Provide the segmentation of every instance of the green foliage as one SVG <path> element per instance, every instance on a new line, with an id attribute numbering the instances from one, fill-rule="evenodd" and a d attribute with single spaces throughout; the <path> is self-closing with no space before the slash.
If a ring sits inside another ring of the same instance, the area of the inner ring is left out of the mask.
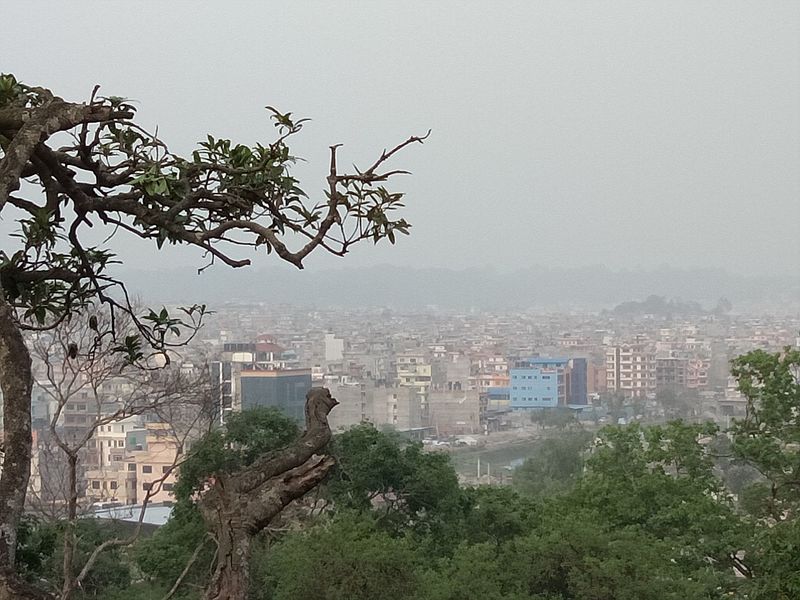
<path id="1" fill-rule="evenodd" d="M 581 475 L 584 467 L 584 454 L 592 437 L 590 433 L 583 431 L 578 431 L 556 437 L 544 439 L 537 447 L 535 453 L 514 471 L 513 478 L 514 486 L 524 493 L 535 496 L 555 493 L 569 489 Z"/>
<path id="2" fill-rule="evenodd" d="M 519 494 L 514 488 L 482 486 L 465 490 L 466 503 L 467 507 L 461 527 L 461 539 L 471 544 L 488 543 L 499 545 L 531 530 L 541 519 L 543 506 L 532 498 Z"/>
<path id="3" fill-rule="evenodd" d="M 458 517 L 464 498 L 448 456 L 444 454 L 424 452 L 421 444 L 407 442 L 395 434 L 381 432 L 368 425 L 361 425 L 335 437 L 329 449 L 338 462 L 327 483 L 327 494 L 338 508 L 377 512 L 384 526 L 397 531 L 409 529 L 421 534 L 428 534 L 435 530 L 442 534 L 449 520 Z"/>
<path id="4" fill-rule="evenodd" d="M 405 598 L 412 600 L 461 600 L 468 597 L 495 600 L 793 600 L 800 597 L 800 523 L 791 493 L 774 491 L 775 485 L 788 484 L 784 467 L 792 467 L 796 412 L 792 409 L 797 382 L 792 375 L 797 357 L 789 353 L 777 356 L 756 354 L 740 359 L 736 370 L 752 403 L 750 421 L 736 424 L 730 439 L 711 424 L 688 424 L 678 421 L 647 427 L 638 425 L 605 427 L 589 444 L 589 436 L 581 431 L 544 442 L 509 488 L 484 487 L 461 489 L 446 454 L 424 452 L 420 445 L 363 425 L 334 438 L 330 447 L 339 464 L 324 490 L 332 505 L 324 516 L 309 520 L 304 530 L 275 534 L 278 541 L 265 537 L 257 541 L 252 564 L 252 600 Z M 132 587 L 128 567 L 112 574 L 112 564 L 99 565 L 86 597 L 156 597 L 169 588 L 205 534 L 201 519 L 188 499 L 203 479 L 212 473 L 248 463 L 298 434 L 293 423 L 267 411 L 231 419 L 226 429 L 210 433 L 195 449 L 194 461 L 181 475 L 187 488 L 169 523 L 135 549 L 137 565 L 146 578 Z M 60 535 L 32 523 L 20 540 L 20 557 L 30 578 L 56 579 Z M 208 542 L 179 592 L 179 598 L 193 599 L 212 567 L 213 544 Z M 99 541 L 89 529 L 81 541 L 88 548 Z M 740 498 L 735 506 L 729 491 L 735 488 Z M 773 515 L 777 500 L 781 505 L 780 519 Z M 107 592 L 115 586 L 130 593 Z M 125 565 L 124 554 L 113 557 Z"/>
<path id="5" fill-rule="evenodd" d="M 168 522 L 151 537 L 140 541 L 137 545 L 134 554 L 137 565 L 150 581 L 162 587 L 170 587 L 199 545 L 204 546 L 186 577 L 185 582 L 202 585 L 207 580 L 212 566 L 214 545 L 207 534 L 202 517 L 192 501 L 192 497 L 208 478 L 217 473 L 232 472 L 253 462 L 263 455 L 287 445 L 299 435 L 297 424 L 277 409 L 259 407 L 229 416 L 224 428 L 211 431 L 193 445 L 190 455 L 180 468 L 174 491 L 178 501 Z M 184 585 L 182 593 L 187 593 Z"/>
<path id="6" fill-rule="evenodd" d="M 259 595 L 255 598 L 271 598 L 275 600 L 372 600 L 379 598 L 386 600 L 407 600 L 417 590 L 417 568 L 418 558 L 409 540 L 395 538 L 380 529 L 371 518 L 346 513 L 330 522 L 321 524 L 307 532 L 290 536 L 273 548 L 266 566 L 266 573 L 274 589 L 273 596 Z"/>
<path id="7" fill-rule="evenodd" d="M 633 529 L 645 531 L 656 538 L 683 548 L 673 559 L 689 572 L 705 569 L 710 560 L 721 576 L 729 572 L 736 552 L 742 548 L 749 534 L 749 529 L 736 514 L 732 502 L 713 473 L 713 461 L 704 444 L 716 430 L 713 425 L 691 425 L 673 421 L 665 426 L 642 428 L 636 425 L 604 428 L 596 441 L 594 453 L 587 462 L 587 472 L 570 495 L 563 499 L 564 505 L 587 511 L 601 522 L 615 529 Z"/>
<path id="8" fill-rule="evenodd" d="M 180 468 L 178 480 L 174 490 L 176 497 L 181 501 L 186 501 L 201 487 L 204 481 L 215 473 L 224 472 L 232 472 L 239 468 L 250 464 L 260 456 L 287 445 L 300 434 L 296 423 L 277 409 L 258 407 L 230 415 L 223 429 L 218 429 L 208 433 L 192 447 L 190 455 Z"/>
<path id="9" fill-rule="evenodd" d="M 571 427 L 576 427 L 581 426 L 574 411 L 567 408 L 560 407 L 558 408 L 544 408 L 535 410 L 531 412 L 531 421 L 540 425 L 545 428 L 549 427 L 561 430 Z"/>
<path id="10" fill-rule="evenodd" d="M 463 598 L 485 598 L 503 600 L 647 600 L 708 598 L 708 584 L 687 579 L 676 566 L 665 559 L 671 549 L 639 532 L 616 532 L 605 530 L 592 521 L 580 519 L 569 513 L 564 513 L 534 530 L 505 543 L 498 549 L 489 544 L 462 545 L 451 560 L 445 561 L 439 569 L 430 572 L 425 579 L 429 587 L 424 597 L 433 600 L 457 600 Z"/>
<path id="11" fill-rule="evenodd" d="M 139 569 L 147 578 L 148 582 L 154 582 L 163 587 L 170 587 L 189 561 L 195 549 L 200 544 L 206 542 L 204 549 L 185 578 L 186 583 L 203 583 L 208 577 L 213 559 L 214 543 L 207 536 L 205 525 L 199 512 L 194 506 L 185 502 L 179 502 L 175 507 L 169 521 L 150 537 L 140 540 L 134 548 L 133 556 Z"/>
<path id="12" fill-rule="evenodd" d="M 664 410 L 666 417 L 670 419 L 677 419 L 684 418 L 695 415 L 699 412 L 699 397 L 696 390 L 678 390 L 671 388 L 666 388 L 658 391 L 656 395 L 656 401 Z"/>
<path id="13" fill-rule="evenodd" d="M 29 519 L 23 521 L 18 540 L 18 565 L 20 574 L 33 582 L 47 581 L 51 587 L 59 587 L 62 578 L 63 550 L 65 529 L 67 525 L 63 523 L 50 523 Z M 127 589 L 131 582 L 131 563 L 124 559 L 124 551 L 118 546 L 100 554 L 94 566 L 83 581 L 81 586 L 74 596 L 79 599 L 104 598 L 107 589 Z M 104 541 L 110 538 L 127 535 L 117 524 L 101 522 L 95 519 L 82 519 L 76 522 L 76 533 L 78 544 L 73 560 L 73 567 L 77 572 L 83 567 L 92 551 Z"/>
<path id="14" fill-rule="evenodd" d="M 56 551 L 56 546 L 59 542 L 59 533 L 56 527 L 32 518 L 23 518 L 20 522 L 17 532 L 18 537 L 16 554 L 17 568 L 21 576 L 31 579 L 35 579 L 43 576 L 46 566 Z"/>
<path id="15" fill-rule="evenodd" d="M 771 527 L 759 528 L 748 551 L 747 561 L 756 575 L 751 582 L 748 594 L 749 600 L 794 600 L 800 597 L 800 520 L 794 519 L 781 521 Z"/>
<path id="16" fill-rule="evenodd" d="M 737 457 L 756 468 L 769 482 L 769 513 L 773 519 L 781 520 L 788 514 L 795 515 L 800 505 L 800 385 L 800 351 L 788 349 L 783 353 L 771 354 L 759 349 L 733 360 L 732 373 L 736 376 L 740 390 L 747 400 L 747 416 L 742 420 L 735 421 L 732 427 L 733 448 Z"/>

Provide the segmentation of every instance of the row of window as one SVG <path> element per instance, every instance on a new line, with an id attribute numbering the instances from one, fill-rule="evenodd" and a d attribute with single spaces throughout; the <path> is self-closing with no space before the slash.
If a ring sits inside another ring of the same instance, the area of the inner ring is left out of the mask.
<path id="1" fill-rule="evenodd" d="M 530 376 L 532 375 L 513 375 L 512 378 L 515 379 L 532 379 L 539 380 L 540 376 L 536 375 Z M 552 375 L 541 375 L 541 380 L 542 379 L 547 380 L 551 379 Z"/>
<path id="2" fill-rule="evenodd" d="M 519 389 L 516 385 L 511 389 L 516 390 L 532 390 L 539 386 L 519 386 Z M 551 386 L 546 386 L 546 391 L 551 391 Z"/>
<path id="3" fill-rule="evenodd" d="M 142 465 L 142 473 L 148 474 L 153 473 L 153 465 Z M 128 463 L 128 471 L 135 472 L 136 470 L 136 463 Z M 162 465 L 162 474 L 170 471 L 172 466 L 170 465 Z"/>
<path id="4" fill-rule="evenodd" d="M 100 490 L 102 482 L 102 489 L 118 490 L 118 484 L 115 480 L 109 482 L 97 480 L 92 480 L 91 487 L 94 490 Z M 172 491 L 174 487 L 174 483 L 162 483 L 161 489 L 165 491 Z M 150 491 L 155 483 L 150 482 L 143 482 L 142 487 L 143 491 Z M 108 488 L 106 487 L 106 483 L 108 483 Z"/>
<path id="5" fill-rule="evenodd" d="M 101 489 L 101 481 L 97 480 L 92 480 L 91 485 L 92 489 L 97 490 Z M 116 481 L 109 482 L 110 489 L 115 490 L 117 489 L 118 485 Z M 106 489 L 106 481 L 102 481 L 102 489 Z"/>
<path id="6" fill-rule="evenodd" d="M 104 447 L 111 448 L 117 447 L 118 448 L 125 448 L 125 440 L 108 440 L 106 446 L 104 441 L 99 441 L 99 446 L 102 450 Z M 97 440 L 91 439 L 87 441 L 87 448 L 93 448 L 97 447 Z"/>
<path id="7" fill-rule="evenodd" d="M 175 485 L 171 483 L 163 483 L 160 488 L 164 491 L 172 491 Z M 155 484 L 148 482 L 144 482 L 142 486 L 143 491 L 150 491 Z"/>

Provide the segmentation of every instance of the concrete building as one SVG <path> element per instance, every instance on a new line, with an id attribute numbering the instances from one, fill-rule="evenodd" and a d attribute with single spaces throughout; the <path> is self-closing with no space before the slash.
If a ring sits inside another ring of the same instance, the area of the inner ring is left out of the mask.
<path id="1" fill-rule="evenodd" d="M 566 403 L 571 406 L 582 406 L 588 404 L 588 362 L 586 358 L 571 358 L 568 362 L 567 371 L 565 379 L 566 383 Z"/>
<path id="2" fill-rule="evenodd" d="M 283 370 L 251 370 L 239 372 L 240 404 L 241 411 L 257 407 L 274 407 L 279 409 L 285 414 L 302 424 L 305 418 L 305 398 L 307 393 L 312 386 L 311 369 L 287 369 Z"/>
<path id="3" fill-rule="evenodd" d="M 424 425 L 419 395 L 414 388 L 406 386 L 387 386 L 369 381 L 348 383 L 336 382 L 327 384 L 331 394 L 340 403 L 330 412 L 329 419 L 332 430 L 337 431 L 345 430 L 360 423 L 371 423 L 377 427 L 390 426 L 401 431 L 418 428 Z"/>
<path id="4" fill-rule="evenodd" d="M 711 368 L 711 359 L 707 358 L 692 358 L 688 360 L 687 369 L 687 381 L 686 386 L 690 389 L 705 389 L 709 387 L 709 379 Z"/>
<path id="5" fill-rule="evenodd" d="M 486 392 L 482 392 L 486 397 L 487 409 L 491 411 L 501 411 L 510 410 L 510 387 L 496 387 L 494 388 L 489 388 Z"/>
<path id="6" fill-rule="evenodd" d="M 159 490 L 150 494 L 150 501 L 156 503 L 173 501 L 172 492 L 176 479 L 179 445 L 171 427 L 165 423 L 149 423 L 140 428 L 133 429 L 126 433 L 126 444 L 127 452 L 126 459 L 127 471 L 135 474 L 135 480 L 129 477 L 121 480 L 126 482 L 135 481 L 135 496 L 129 493 L 126 497 L 130 503 L 141 503 L 152 489 Z M 159 487 L 158 483 L 163 477 L 163 481 Z"/>
<path id="7" fill-rule="evenodd" d="M 550 408 L 566 405 L 566 381 L 567 359 L 547 358 L 532 358 L 518 361 L 511 370 L 510 380 L 510 405 L 512 409 Z"/>
<path id="8" fill-rule="evenodd" d="M 401 387 L 412 388 L 417 396 L 423 412 L 426 408 L 427 397 L 432 383 L 432 366 L 424 351 L 407 351 L 396 354 L 396 384 Z"/>
<path id="9" fill-rule="evenodd" d="M 86 486 L 84 494 L 89 503 L 94 504 L 114 503 L 125 504 L 135 504 L 137 497 L 137 470 L 127 470 L 126 464 L 121 468 L 90 469 L 85 472 L 85 480 Z"/>
<path id="10" fill-rule="evenodd" d="M 270 373 L 287 370 L 292 370 L 298 365 L 297 354 L 291 350 L 286 350 L 277 344 L 272 336 L 262 335 L 257 338 L 255 342 L 250 343 L 230 342 L 223 345 L 220 360 L 211 362 L 211 378 L 216 396 L 216 418 L 224 422 L 226 415 L 233 411 L 237 412 L 243 410 L 242 383 L 242 373 L 249 373 L 253 372 Z M 310 382 L 306 390 L 311 387 Z"/>
<path id="11" fill-rule="evenodd" d="M 636 341 L 635 343 L 613 346 L 606 348 L 606 387 L 609 392 L 620 392 L 629 397 L 645 397 L 649 394 L 654 394 L 656 389 L 656 360 L 655 349 L 645 342 Z"/>
<path id="12" fill-rule="evenodd" d="M 428 400 L 429 406 L 429 423 L 438 436 L 445 436 L 480 433 L 480 406 L 478 390 L 451 390 L 440 391 L 432 390 L 429 394 Z"/>
<path id="13" fill-rule="evenodd" d="M 126 433 L 142 428 L 143 417 L 138 415 L 110 423 L 97 426 L 92 437 L 87 442 L 89 468 L 102 470 L 115 469 L 125 461 Z"/>
<path id="14" fill-rule="evenodd" d="M 422 427 L 425 423 L 427 407 L 422 404 L 421 398 L 416 388 L 404 386 L 388 387 L 381 386 L 374 389 L 373 414 L 374 424 L 379 427 L 384 425 L 391 426 L 400 431 L 405 431 Z"/>
<path id="15" fill-rule="evenodd" d="M 656 389 L 684 389 L 687 387 L 688 371 L 688 359 L 671 356 L 669 357 L 656 357 L 655 362 L 655 367 Z"/>
<path id="16" fill-rule="evenodd" d="M 344 347 L 344 340 L 335 336 L 333 333 L 326 333 L 324 337 L 324 358 L 327 363 L 340 361 L 343 359 Z"/>
<path id="17" fill-rule="evenodd" d="M 348 384 L 335 382 L 326 384 L 332 395 L 339 403 L 331 412 L 328 417 L 330 426 L 333 431 L 345 430 L 355 425 L 366 422 L 374 422 L 374 412 L 375 386 L 368 383 L 361 382 Z"/>

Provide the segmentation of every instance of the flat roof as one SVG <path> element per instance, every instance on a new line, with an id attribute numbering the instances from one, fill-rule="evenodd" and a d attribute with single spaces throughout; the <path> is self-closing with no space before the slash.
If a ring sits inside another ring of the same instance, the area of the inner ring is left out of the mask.
<path id="1" fill-rule="evenodd" d="M 125 522 L 134 523 L 138 522 L 142 509 L 142 505 L 124 505 L 95 511 L 86 516 L 100 519 L 117 520 Z M 144 515 L 141 521 L 145 524 L 159 526 L 164 525 L 168 520 L 173 508 L 172 506 L 156 505 L 148 505 L 144 510 Z"/>
<path id="2" fill-rule="evenodd" d="M 281 370 L 246 370 L 240 371 L 240 377 L 280 377 L 284 376 L 311 375 L 311 369 L 283 369 Z"/>
<path id="3" fill-rule="evenodd" d="M 522 359 L 517 362 L 522 362 L 532 364 L 543 364 L 562 363 L 566 363 L 570 360 L 566 358 L 532 358 Z"/>

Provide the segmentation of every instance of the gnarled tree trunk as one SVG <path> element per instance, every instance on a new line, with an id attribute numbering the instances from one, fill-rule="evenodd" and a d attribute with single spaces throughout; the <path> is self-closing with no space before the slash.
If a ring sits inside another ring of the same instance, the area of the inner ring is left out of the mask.
<path id="1" fill-rule="evenodd" d="M 39 598 L 47 597 L 17 579 L 14 567 L 18 525 L 24 509 L 25 498 L 29 480 L 32 445 L 30 412 L 32 385 L 31 359 L 20 330 L 14 319 L 13 310 L 6 301 L 2 288 L 0 288 L 0 387 L 3 393 L 3 438 L 2 473 L 0 477 L 0 600 Z"/>
<path id="2" fill-rule="evenodd" d="M 330 440 L 331 433 L 327 418 L 330 411 L 337 403 L 326 388 L 314 388 L 307 394 L 306 409 L 306 431 L 296 442 L 285 448 L 269 453 L 251 465 L 235 473 L 219 475 L 200 498 L 199 507 L 208 528 L 214 533 L 218 546 L 216 567 L 204 596 L 204 600 L 235 600 L 247 598 L 249 586 L 249 563 L 252 538 L 261 531 L 290 503 L 318 485 L 335 463 L 331 456 L 316 456 Z"/>

